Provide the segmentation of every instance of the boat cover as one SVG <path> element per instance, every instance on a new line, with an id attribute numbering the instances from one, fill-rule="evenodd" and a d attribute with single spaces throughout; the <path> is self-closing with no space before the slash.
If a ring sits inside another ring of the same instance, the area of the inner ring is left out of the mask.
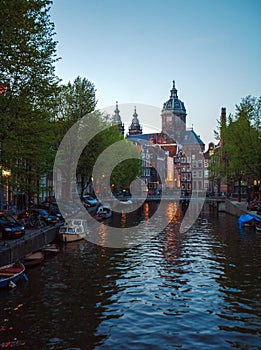
<path id="1" fill-rule="evenodd" d="M 245 225 L 244 224 L 249 222 L 253 220 L 256 221 L 261 221 L 256 215 L 250 214 L 243 214 L 239 217 L 238 222 L 238 224 L 241 226 Z"/>

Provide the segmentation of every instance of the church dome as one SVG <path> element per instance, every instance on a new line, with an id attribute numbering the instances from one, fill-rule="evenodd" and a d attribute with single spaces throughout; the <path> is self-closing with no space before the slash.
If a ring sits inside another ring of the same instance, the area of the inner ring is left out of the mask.
<path id="1" fill-rule="evenodd" d="M 170 91 L 171 94 L 169 100 L 163 104 L 163 111 L 169 111 L 175 113 L 173 114 L 182 115 L 186 115 L 186 110 L 183 102 L 179 99 L 177 94 L 177 90 L 175 87 L 175 81 L 173 81 L 173 87 Z"/>

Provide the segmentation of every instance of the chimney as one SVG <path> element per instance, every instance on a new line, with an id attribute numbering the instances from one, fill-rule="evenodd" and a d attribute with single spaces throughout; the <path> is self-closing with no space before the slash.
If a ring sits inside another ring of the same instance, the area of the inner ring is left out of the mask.
<path id="1" fill-rule="evenodd" d="M 227 108 L 223 107 L 221 109 L 220 129 L 220 146 L 222 147 L 224 144 L 223 131 L 226 126 L 226 109 Z"/>

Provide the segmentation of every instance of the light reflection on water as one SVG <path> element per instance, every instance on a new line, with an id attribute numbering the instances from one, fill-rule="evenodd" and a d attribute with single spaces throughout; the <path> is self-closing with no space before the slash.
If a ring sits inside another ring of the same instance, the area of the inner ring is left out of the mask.
<path id="1" fill-rule="evenodd" d="M 204 224 L 199 220 L 187 232 L 180 234 L 179 229 L 181 214 L 175 203 L 170 203 L 166 216 L 175 213 L 175 219 L 164 231 L 142 245 L 126 249 L 111 249 L 95 246 L 85 241 L 73 243 L 63 246 L 61 253 L 52 258 L 46 259 L 42 265 L 28 271 L 29 283 L 22 283 L 14 290 L 1 290 L 1 299 L 0 303 L 1 319 L 0 343 L 15 339 L 29 349 L 207 349 L 260 349 L 261 337 L 261 235 L 250 230 L 239 232 L 235 218 L 225 214 L 216 214 L 206 207 L 201 215 L 209 221 Z M 124 220 L 119 216 L 119 225 L 128 225 L 130 221 L 135 222 L 138 218 L 125 216 Z M 149 217 L 154 208 L 147 206 L 141 215 Z M 106 225 L 102 234 L 106 236 Z"/>

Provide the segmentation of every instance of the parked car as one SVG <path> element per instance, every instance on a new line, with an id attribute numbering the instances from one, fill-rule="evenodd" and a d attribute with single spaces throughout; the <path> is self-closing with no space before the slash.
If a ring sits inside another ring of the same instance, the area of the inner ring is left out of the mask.
<path id="1" fill-rule="evenodd" d="M 64 219 L 60 211 L 56 202 L 43 202 L 36 207 L 36 208 L 43 209 L 47 211 L 51 216 L 56 216 L 59 220 L 60 221 L 64 221 Z"/>
<path id="2" fill-rule="evenodd" d="M 92 196 L 90 195 L 85 195 L 82 197 L 82 201 L 86 209 L 87 208 L 92 207 L 98 205 L 98 200 Z"/>
<path id="3" fill-rule="evenodd" d="M 24 236 L 25 232 L 25 227 L 18 222 L 12 215 L 4 213 L 0 213 L 0 228 L 3 240 L 7 240 L 16 239 L 21 237 Z"/>

